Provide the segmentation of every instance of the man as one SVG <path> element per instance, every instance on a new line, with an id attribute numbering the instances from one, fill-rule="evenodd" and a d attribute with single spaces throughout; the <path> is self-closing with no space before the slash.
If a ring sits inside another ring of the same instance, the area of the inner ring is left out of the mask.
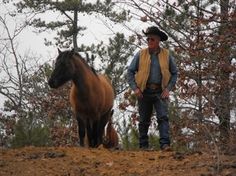
<path id="1" fill-rule="evenodd" d="M 142 149 L 148 149 L 149 145 L 148 138 L 148 131 L 150 124 L 153 107 L 155 108 L 158 124 L 158 128 L 160 136 L 160 146 L 162 150 L 169 150 L 170 148 L 169 126 L 168 113 L 168 103 L 169 93 L 175 85 L 177 78 L 177 68 L 173 58 L 170 54 L 168 50 L 160 47 L 160 41 L 166 41 L 168 37 L 165 32 L 161 31 L 158 27 L 153 26 L 148 28 L 147 28 L 146 32 L 143 31 L 147 38 L 148 47 L 140 50 L 134 57 L 128 69 L 127 78 L 128 76 L 128 82 L 130 87 L 134 92 L 138 99 L 139 119 L 139 147 Z"/>

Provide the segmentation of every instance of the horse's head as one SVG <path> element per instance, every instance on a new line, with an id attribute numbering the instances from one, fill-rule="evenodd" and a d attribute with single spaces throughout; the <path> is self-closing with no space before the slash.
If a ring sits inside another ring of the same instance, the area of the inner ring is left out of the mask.
<path id="1" fill-rule="evenodd" d="M 74 54 L 74 50 L 68 51 L 63 51 L 63 52 L 58 49 L 58 52 L 59 54 L 56 59 L 55 66 L 55 67 L 48 82 L 49 86 L 52 88 L 57 88 L 64 84 L 64 83 L 68 81 L 72 78 L 73 72 L 71 58 L 72 58 Z"/>

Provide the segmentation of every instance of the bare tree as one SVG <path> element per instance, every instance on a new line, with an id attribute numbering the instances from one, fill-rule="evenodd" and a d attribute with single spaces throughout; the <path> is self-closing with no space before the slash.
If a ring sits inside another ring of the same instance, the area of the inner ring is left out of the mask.
<path id="1" fill-rule="evenodd" d="M 180 73 L 177 88 L 175 91 L 178 99 L 178 111 L 181 112 L 182 120 L 191 118 L 191 122 L 187 124 L 182 124 L 182 128 L 186 127 L 191 130 L 196 134 L 201 131 L 198 136 L 203 138 L 209 145 L 212 141 L 222 140 L 222 146 L 226 146 L 229 141 L 230 120 L 231 118 L 230 114 L 234 109 L 235 100 L 232 98 L 235 93 L 235 62 L 232 61 L 235 59 L 235 6 L 234 1 L 229 0 L 216 2 L 199 0 L 183 1 L 173 1 L 163 0 L 159 1 L 147 0 L 130 0 L 128 1 L 124 0 L 119 2 L 131 10 L 134 18 L 138 19 L 151 25 L 156 25 L 160 28 L 168 33 L 170 40 L 163 45 L 169 47 L 174 53 Z M 214 137 L 209 136 L 209 132 L 214 130 Z M 196 139 L 196 147 L 199 143 L 194 135 L 192 140 Z M 217 135 L 217 131 L 220 131 L 220 136 Z M 219 120 L 219 123 L 214 121 Z"/>

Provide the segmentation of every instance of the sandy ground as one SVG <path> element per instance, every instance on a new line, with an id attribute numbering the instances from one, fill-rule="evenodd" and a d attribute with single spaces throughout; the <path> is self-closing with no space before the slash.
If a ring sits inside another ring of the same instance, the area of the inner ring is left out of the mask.
<path id="1" fill-rule="evenodd" d="M 92 149 L 76 147 L 61 147 L 57 148 L 35 147 L 25 147 L 27 148 L 13 149 L 0 149 L 0 176 L 213 176 L 217 175 L 222 176 L 236 176 L 236 155 L 224 155 L 218 156 L 206 153 L 198 152 L 187 154 L 180 153 L 172 151 L 171 152 L 155 151 L 133 151 L 111 150 L 105 149 L 102 147 L 96 149 Z"/>

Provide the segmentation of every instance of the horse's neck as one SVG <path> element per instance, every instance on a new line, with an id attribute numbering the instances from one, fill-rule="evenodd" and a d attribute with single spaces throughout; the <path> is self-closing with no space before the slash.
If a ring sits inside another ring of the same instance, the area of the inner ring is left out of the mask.
<path id="1" fill-rule="evenodd" d="M 85 64 L 82 60 L 77 60 L 75 64 L 75 75 L 74 73 L 73 81 L 78 90 L 78 93 L 83 96 L 88 96 L 89 92 L 89 91 L 94 84 L 96 85 L 98 80 L 98 78 L 97 77 L 89 67 L 89 66 Z"/>

